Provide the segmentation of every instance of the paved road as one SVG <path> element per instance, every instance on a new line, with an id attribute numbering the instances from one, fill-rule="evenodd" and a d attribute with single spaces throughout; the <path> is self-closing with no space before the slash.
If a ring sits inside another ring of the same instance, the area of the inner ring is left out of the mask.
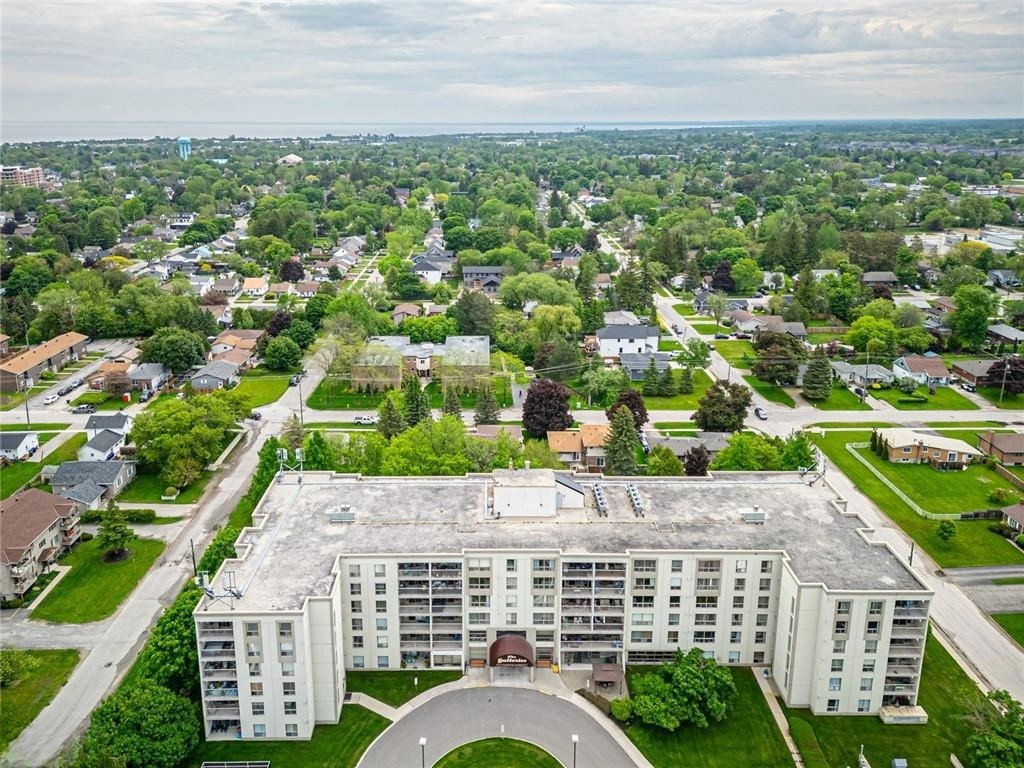
<path id="1" fill-rule="evenodd" d="M 580 768 L 635 768 L 635 764 L 609 734 L 585 711 L 558 697 L 520 688 L 482 687 L 444 694 L 422 705 L 392 725 L 366 752 L 359 764 L 359 768 L 420 768 L 420 737 L 427 737 L 426 766 L 431 765 L 458 745 L 477 740 L 503 736 L 531 742 L 546 750 L 565 766 L 572 766 L 571 734 L 580 735 L 576 764 Z"/>

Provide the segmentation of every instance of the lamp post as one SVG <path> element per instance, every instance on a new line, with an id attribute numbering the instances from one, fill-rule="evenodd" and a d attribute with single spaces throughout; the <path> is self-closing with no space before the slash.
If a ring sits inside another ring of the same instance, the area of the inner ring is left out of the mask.
<path id="1" fill-rule="evenodd" d="M 572 768 L 576 768 L 577 749 L 579 741 L 579 734 L 572 734 L 571 738 L 573 750 L 572 764 Z"/>
<path id="2" fill-rule="evenodd" d="M 426 765 L 425 760 L 425 749 L 427 742 L 427 737 L 419 737 L 419 744 L 421 751 L 421 768 L 425 768 Z"/>

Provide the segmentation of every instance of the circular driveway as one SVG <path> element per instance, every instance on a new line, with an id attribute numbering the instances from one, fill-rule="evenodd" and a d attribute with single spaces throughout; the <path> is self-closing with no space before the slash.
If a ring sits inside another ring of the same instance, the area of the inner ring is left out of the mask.
<path id="1" fill-rule="evenodd" d="M 359 768 L 419 768 L 421 759 L 419 739 L 426 736 L 426 765 L 430 766 L 457 746 L 477 740 L 502 736 L 527 741 L 547 751 L 565 766 L 572 766 L 571 734 L 579 734 L 576 768 L 635 768 L 635 764 L 609 733 L 583 710 L 557 697 L 522 688 L 491 686 L 454 691 L 431 699 L 394 723 L 366 752 L 359 764 Z"/>

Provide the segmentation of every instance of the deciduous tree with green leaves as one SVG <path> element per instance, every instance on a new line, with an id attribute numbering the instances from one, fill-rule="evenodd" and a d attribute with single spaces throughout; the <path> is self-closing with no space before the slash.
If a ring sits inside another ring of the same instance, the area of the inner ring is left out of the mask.
<path id="1" fill-rule="evenodd" d="M 114 501 L 110 499 L 104 512 L 101 517 L 96 538 L 97 545 L 104 553 L 105 559 L 110 561 L 126 559 L 130 553 L 129 545 L 137 536 L 127 523 L 124 515 Z"/>
<path id="2" fill-rule="evenodd" d="M 752 400 L 751 391 L 744 384 L 717 382 L 711 386 L 700 400 L 697 411 L 693 415 L 694 422 L 704 431 L 732 432 L 739 431 L 742 427 Z"/>
<path id="3" fill-rule="evenodd" d="M 737 692 L 731 671 L 726 667 L 721 666 L 712 658 L 706 658 L 700 648 L 691 648 L 687 653 L 678 650 L 673 661 L 634 678 L 631 683 L 631 699 L 633 703 L 633 714 L 643 722 L 672 732 L 687 724 L 700 728 L 706 728 L 725 719 Z"/>
<path id="4" fill-rule="evenodd" d="M 646 473 L 652 476 L 684 476 L 684 467 L 682 462 L 667 445 L 659 444 L 653 447 L 648 455 Z"/>

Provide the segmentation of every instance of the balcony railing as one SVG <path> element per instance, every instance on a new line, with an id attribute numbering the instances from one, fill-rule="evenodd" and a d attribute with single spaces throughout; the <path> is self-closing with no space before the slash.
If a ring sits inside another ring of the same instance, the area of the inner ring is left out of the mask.
<path id="1" fill-rule="evenodd" d="M 220 688 L 208 688 L 204 689 L 204 696 L 208 699 L 238 699 L 238 687 L 222 687 Z"/>

